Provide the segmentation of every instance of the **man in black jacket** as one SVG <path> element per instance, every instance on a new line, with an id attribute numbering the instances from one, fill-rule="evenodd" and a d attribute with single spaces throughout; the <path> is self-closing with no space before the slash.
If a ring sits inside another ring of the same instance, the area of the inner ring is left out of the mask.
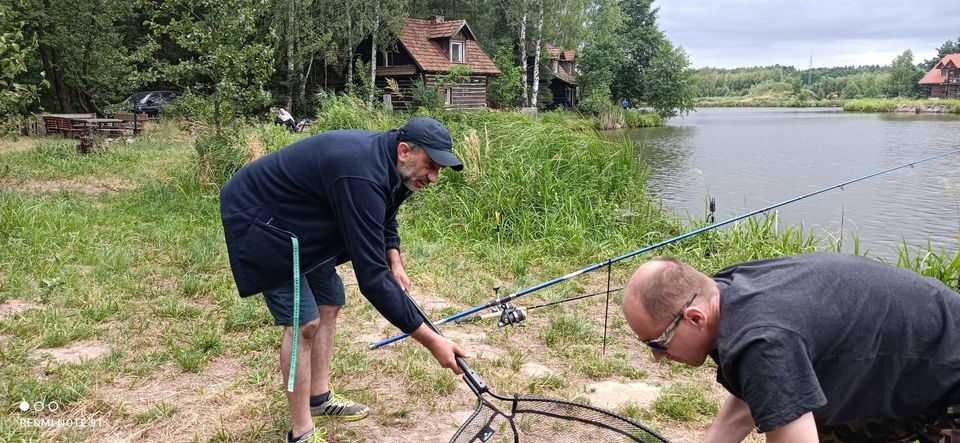
<path id="1" fill-rule="evenodd" d="M 710 277 L 675 259 L 658 258 L 641 265 L 625 288 L 623 310 L 628 324 L 658 359 L 665 358 L 697 367 L 709 357 L 717 364 L 717 379 L 730 393 L 704 439 L 708 442 L 740 442 L 754 429 L 765 434 L 768 442 L 863 441 L 960 441 L 960 296 L 937 280 L 860 257 L 819 253 L 757 261 L 731 266 Z"/>
<path id="2" fill-rule="evenodd" d="M 284 326 L 280 366 L 287 383 L 294 341 L 298 342 L 293 389 L 286 393 L 293 426 L 288 441 L 309 441 L 314 429 L 311 416 L 326 415 L 355 421 L 368 416 L 367 407 L 334 394 L 328 384 L 337 314 L 344 303 L 344 288 L 333 267 L 351 260 L 361 292 L 387 320 L 428 348 L 442 366 L 459 373 L 454 357 L 465 355 L 461 347 L 430 330 L 404 293 L 410 286 L 401 255 L 396 216 L 400 204 L 413 193 L 435 182 L 443 166 L 462 171 L 462 164 L 452 151 L 452 141 L 446 128 L 435 119 L 413 118 L 401 129 L 379 133 L 355 130 L 330 131 L 300 141 L 261 158 L 242 168 L 224 187 L 221 193 L 221 214 L 232 272 L 241 297 L 261 293 L 277 325 Z M 300 279 L 299 337 L 292 335 L 295 283 L 294 258 L 299 258 Z"/>

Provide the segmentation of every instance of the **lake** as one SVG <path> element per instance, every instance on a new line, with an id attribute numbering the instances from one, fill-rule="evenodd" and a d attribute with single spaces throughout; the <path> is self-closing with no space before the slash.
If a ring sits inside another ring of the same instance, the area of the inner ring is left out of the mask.
<path id="1" fill-rule="evenodd" d="M 667 127 L 609 131 L 613 137 L 628 137 L 637 143 L 639 160 L 650 168 L 649 191 L 682 218 L 704 218 L 707 195 L 717 199 L 717 222 L 843 181 L 960 148 L 960 116 L 846 113 L 836 108 L 707 108 L 668 121 Z M 850 252 L 854 235 L 872 256 L 895 260 L 898 246 L 906 241 L 914 252 L 929 242 L 938 250 L 955 251 L 960 231 L 960 153 L 862 181 L 777 209 L 781 224 L 801 226 L 821 239 L 836 239 L 843 230 L 844 250 Z"/>

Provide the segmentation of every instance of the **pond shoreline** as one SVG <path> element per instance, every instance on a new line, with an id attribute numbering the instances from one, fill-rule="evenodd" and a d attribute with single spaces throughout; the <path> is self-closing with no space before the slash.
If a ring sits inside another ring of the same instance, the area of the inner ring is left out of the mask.
<path id="1" fill-rule="evenodd" d="M 772 100 L 743 98 L 738 100 L 725 101 L 709 100 L 702 100 L 694 107 L 698 108 L 841 108 L 847 112 L 892 113 L 921 114 L 960 114 L 960 100 L 938 100 L 922 99 L 916 100 L 894 99 L 864 99 L 803 101 L 791 100 Z"/>

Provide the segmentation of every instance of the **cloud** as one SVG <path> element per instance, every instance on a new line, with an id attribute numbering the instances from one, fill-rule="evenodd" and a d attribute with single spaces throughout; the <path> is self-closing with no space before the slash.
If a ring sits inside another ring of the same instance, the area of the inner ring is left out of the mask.
<path id="1" fill-rule="evenodd" d="M 960 22 L 960 0 L 937 0 L 923 4 L 892 0 L 855 1 L 718 0 L 707 2 L 688 0 L 656 0 L 654 6 L 660 8 L 658 24 L 672 42 L 685 48 L 694 66 L 734 67 L 779 64 L 806 68 L 813 56 L 813 66 L 830 66 L 872 64 L 889 64 L 895 56 L 907 49 L 914 50 L 915 62 L 934 56 L 936 48 L 946 40 L 960 37 L 960 29 L 954 25 Z"/>

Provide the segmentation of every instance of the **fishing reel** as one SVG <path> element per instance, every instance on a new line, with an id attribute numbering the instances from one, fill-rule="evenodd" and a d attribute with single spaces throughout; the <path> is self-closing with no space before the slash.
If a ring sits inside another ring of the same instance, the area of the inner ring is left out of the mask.
<path id="1" fill-rule="evenodd" d="M 521 323 L 527 318 L 526 309 L 513 306 L 507 303 L 504 303 L 499 306 L 500 315 L 498 323 L 498 327 L 504 327 L 508 325 L 515 326 Z"/>

